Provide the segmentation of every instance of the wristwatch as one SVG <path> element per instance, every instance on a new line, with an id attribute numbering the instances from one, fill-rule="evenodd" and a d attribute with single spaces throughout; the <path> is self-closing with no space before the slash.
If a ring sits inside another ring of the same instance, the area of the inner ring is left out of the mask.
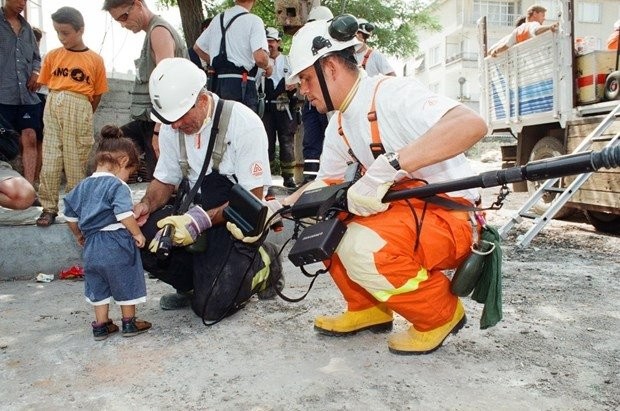
<path id="1" fill-rule="evenodd" d="M 399 154 L 396 152 L 391 152 L 383 154 L 388 161 L 391 166 L 396 170 L 401 170 L 401 167 L 399 161 Z"/>

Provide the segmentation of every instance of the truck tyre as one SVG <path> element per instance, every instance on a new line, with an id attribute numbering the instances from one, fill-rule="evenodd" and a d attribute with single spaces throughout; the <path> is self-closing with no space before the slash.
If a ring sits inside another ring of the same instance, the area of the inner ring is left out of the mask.
<path id="1" fill-rule="evenodd" d="M 620 99 L 620 71 L 614 71 L 607 76 L 605 87 L 604 91 L 605 99 L 609 101 Z"/>
<path id="2" fill-rule="evenodd" d="M 620 215 L 609 213 L 586 210 L 584 212 L 589 223 L 594 226 L 596 230 L 607 233 L 616 234 L 620 233 Z"/>
<path id="3" fill-rule="evenodd" d="M 532 149 L 529 159 L 530 163 L 532 161 L 555 157 L 565 154 L 563 144 L 556 138 L 547 136 L 538 141 Z M 542 215 L 553 203 L 560 193 L 555 193 L 549 192 L 544 194 L 542 198 L 532 207 L 531 211 L 537 214 Z M 543 180 L 541 181 L 527 181 L 528 192 L 531 197 L 546 181 Z M 555 219 L 562 219 L 572 214 L 572 209 L 563 206 L 554 216 Z"/>

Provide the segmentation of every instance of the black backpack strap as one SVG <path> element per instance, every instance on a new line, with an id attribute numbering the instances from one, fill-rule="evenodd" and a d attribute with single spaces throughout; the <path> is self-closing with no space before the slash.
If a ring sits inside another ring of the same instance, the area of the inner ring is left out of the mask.
<path id="1" fill-rule="evenodd" d="M 224 99 L 219 99 L 215 110 L 211 132 L 209 140 L 209 144 L 201 170 L 197 180 L 190 192 L 184 199 L 177 212 L 177 214 L 184 214 L 189 208 L 189 206 L 194 199 L 198 190 L 199 189 L 206 174 L 208 168 L 219 131 L 219 124 L 220 118 L 224 104 Z"/>

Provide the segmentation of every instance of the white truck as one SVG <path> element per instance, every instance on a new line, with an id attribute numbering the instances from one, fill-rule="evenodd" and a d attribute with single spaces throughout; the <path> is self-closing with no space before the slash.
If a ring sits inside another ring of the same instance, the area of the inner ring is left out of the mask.
<path id="1" fill-rule="evenodd" d="M 575 48 L 576 40 L 573 32 L 572 1 L 565 1 L 560 19 L 559 30 L 555 33 L 548 32 L 512 47 L 495 57 L 487 56 L 486 29 L 483 18 L 479 25 L 481 56 L 481 87 L 480 110 L 492 133 L 509 132 L 516 138 L 516 145 L 502 148 L 503 159 L 506 165 L 523 165 L 530 161 L 571 153 L 610 115 L 609 125 L 597 138 L 592 140 L 591 149 L 599 150 L 609 144 L 616 134 L 620 132 L 620 116 L 610 114 L 620 104 L 618 61 L 617 51 L 598 50 L 581 54 Z M 599 231 L 620 233 L 620 172 L 616 170 L 594 173 L 570 198 L 568 203 L 556 215 L 556 219 L 573 209 L 584 210 L 590 223 Z M 547 192 L 532 210 L 540 214 L 556 200 L 560 191 L 570 183 L 570 177 L 560 180 L 560 190 Z M 533 194 L 542 182 L 528 182 L 514 185 L 515 191 L 528 191 Z"/>

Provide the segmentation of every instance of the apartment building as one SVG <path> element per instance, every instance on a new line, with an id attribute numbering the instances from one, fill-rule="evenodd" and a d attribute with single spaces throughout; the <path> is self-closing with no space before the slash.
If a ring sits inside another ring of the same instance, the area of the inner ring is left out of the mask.
<path id="1" fill-rule="evenodd" d="M 479 72 L 478 68 L 479 50 L 479 40 L 477 22 L 481 16 L 486 16 L 488 44 L 493 44 L 512 30 L 518 17 L 525 14 L 527 8 L 534 4 L 543 5 L 547 10 L 545 24 L 550 24 L 562 19 L 560 15 L 561 5 L 559 0 L 518 1 L 502 0 L 436 0 L 431 3 L 436 9 L 433 14 L 438 18 L 442 26 L 442 31 L 433 33 L 422 33 L 420 47 L 418 55 L 406 63 L 405 70 L 406 75 L 414 76 L 436 92 L 461 101 L 477 111 L 479 100 Z M 603 48 L 616 20 L 620 18 L 620 0 L 574 0 L 575 17 L 574 22 L 575 37 L 587 39 L 589 48 Z"/>

